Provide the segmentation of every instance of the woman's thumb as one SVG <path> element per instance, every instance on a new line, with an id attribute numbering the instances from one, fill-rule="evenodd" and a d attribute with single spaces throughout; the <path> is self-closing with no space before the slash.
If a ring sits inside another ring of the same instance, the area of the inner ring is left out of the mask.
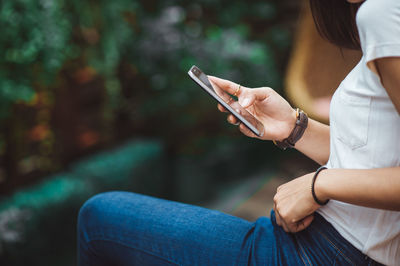
<path id="1" fill-rule="evenodd" d="M 296 228 L 294 232 L 298 232 L 303 230 L 309 226 L 312 222 L 314 220 L 314 216 L 315 215 L 311 214 L 300 221 L 298 222 Z"/>
<path id="2" fill-rule="evenodd" d="M 253 104 L 255 100 L 255 96 L 253 95 L 245 95 L 241 97 L 239 97 L 239 103 L 242 107 L 247 108 Z"/>
<path id="3" fill-rule="evenodd" d="M 258 101 L 262 101 L 266 99 L 270 95 L 270 91 L 265 87 L 262 88 L 248 89 L 245 91 L 242 92 L 244 93 L 240 95 L 239 100 L 240 105 L 241 105 L 246 108 L 252 105 L 256 100 Z"/>

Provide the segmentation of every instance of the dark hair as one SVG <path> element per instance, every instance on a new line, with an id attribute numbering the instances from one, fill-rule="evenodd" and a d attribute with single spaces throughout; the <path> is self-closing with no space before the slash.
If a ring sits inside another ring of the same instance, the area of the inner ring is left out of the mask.
<path id="1" fill-rule="evenodd" d="M 310 5 L 314 21 L 318 31 L 321 36 L 334 44 L 344 48 L 355 49 L 360 50 L 360 44 L 358 32 L 356 24 L 356 13 L 361 4 L 353 4 L 349 3 L 345 0 L 310 0 Z"/>

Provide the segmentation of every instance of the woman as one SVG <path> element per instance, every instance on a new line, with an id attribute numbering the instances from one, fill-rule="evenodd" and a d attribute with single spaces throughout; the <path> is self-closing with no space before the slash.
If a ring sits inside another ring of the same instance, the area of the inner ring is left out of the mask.
<path id="1" fill-rule="evenodd" d="M 210 77 L 210 81 L 228 92 L 237 95 L 242 106 L 254 114 L 264 125 L 265 130 L 262 140 L 277 140 L 279 146 L 294 147 L 320 164 L 328 167 L 295 179 L 279 187 L 274 198 L 275 205 L 270 219 L 262 217 L 253 223 L 215 211 L 126 192 L 114 192 L 98 195 L 91 199 L 82 207 L 79 217 L 78 240 L 80 265 L 307 265 L 315 264 L 362 265 L 400 265 L 400 46 L 400 0 L 310 0 L 313 15 L 320 33 L 326 38 L 339 46 L 360 49 L 364 52 L 362 59 L 339 86 L 332 99 L 329 127 L 307 118 L 303 112 L 297 113 L 286 101 L 270 88 L 249 89 L 226 80 Z M 238 126 L 246 136 L 256 137 L 243 125 Z M 229 114 L 228 121 L 234 124 L 238 121 Z M 226 111 L 220 106 L 220 111 Z"/>

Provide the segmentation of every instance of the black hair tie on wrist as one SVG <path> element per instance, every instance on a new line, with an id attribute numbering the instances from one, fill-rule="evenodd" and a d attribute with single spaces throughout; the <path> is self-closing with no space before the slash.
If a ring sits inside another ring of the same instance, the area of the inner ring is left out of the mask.
<path id="1" fill-rule="evenodd" d="M 318 199 L 316 195 L 314 185 L 315 187 L 315 182 L 318 176 L 321 171 L 326 169 L 328 168 L 324 166 L 320 166 L 322 167 L 318 168 L 313 177 L 312 182 L 311 189 L 312 195 L 314 199 L 314 201 L 318 204 L 322 206 L 327 204 L 329 201 L 329 199 L 324 202 L 322 202 Z"/>

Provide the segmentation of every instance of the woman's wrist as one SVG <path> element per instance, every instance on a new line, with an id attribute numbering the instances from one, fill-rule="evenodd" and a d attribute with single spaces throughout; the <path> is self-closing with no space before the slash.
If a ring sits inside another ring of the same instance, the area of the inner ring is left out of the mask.
<path id="1" fill-rule="evenodd" d="M 289 130 L 285 136 L 285 137 L 278 141 L 281 141 L 289 137 L 291 133 L 294 129 L 295 128 L 298 117 L 298 113 L 296 109 L 292 109 L 292 110 L 289 121 L 288 120 Z"/>
<path id="2" fill-rule="evenodd" d="M 316 196 L 319 200 L 319 201 L 324 202 L 328 201 L 330 198 L 329 193 L 327 188 L 328 188 L 327 182 L 329 177 L 329 169 L 325 169 L 325 170 L 319 172 L 318 177 L 315 181 L 314 187 L 314 191 Z"/>
<path id="3" fill-rule="evenodd" d="M 308 119 L 307 114 L 298 108 L 295 110 L 293 110 L 292 114 L 288 116 L 287 122 L 290 123 L 287 128 L 289 131 L 289 133 L 286 132 L 285 135 L 288 135 L 282 140 L 274 140 L 275 145 L 284 150 L 288 148 L 294 148 L 296 143 L 301 139 L 308 125 Z"/>

